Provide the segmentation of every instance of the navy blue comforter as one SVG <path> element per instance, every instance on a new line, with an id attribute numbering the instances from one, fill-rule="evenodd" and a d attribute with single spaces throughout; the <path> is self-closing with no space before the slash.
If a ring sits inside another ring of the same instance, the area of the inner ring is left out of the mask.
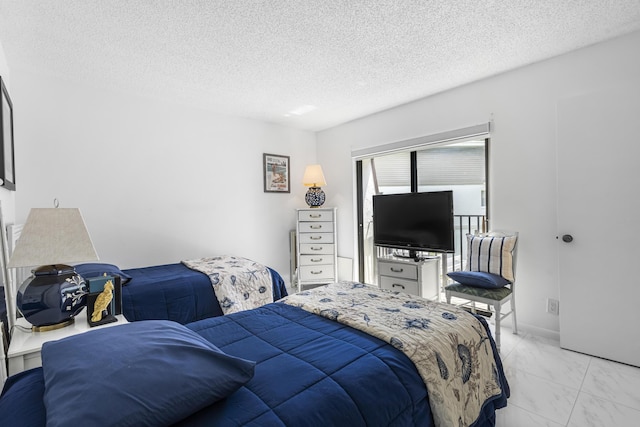
<path id="1" fill-rule="evenodd" d="M 188 326 L 227 353 L 257 362 L 254 378 L 238 392 L 185 420 L 184 425 L 194 426 L 201 425 L 230 426 L 243 425 L 266 426 L 399 426 L 430 425 L 431 416 L 425 387 L 414 365 L 399 351 L 377 339 L 353 329 L 294 307 L 276 303 L 254 310 L 193 323 Z"/>
<path id="2" fill-rule="evenodd" d="M 122 288 L 123 314 L 130 321 L 164 319 L 184 324 L 211 317 L 222 316 L 223 314 L 208 276 L 200 272 L 192 270 L 181 263 L 171 264 L 123 270 L 132 279 Z M 272 277 L 274 302 L 287 295 L 286 287 L 282 278 L 275 270 L 269 268 Z"/>
<path id="3" fill-rule="evenodd" d="M 339 323 L 281 303 L 273 303 L 258 309 L 197 321 L 187 326 L 229 354 L 256 361 L 255 376 L 243 387 L 229 397 L 194 414 L 181 422 L 182 426 L 433 426 L 427 390 L 413 363 L 400 351 L 378 339 Z M 10 379 L 0 400 L 0 419 L 8 413 L 12 413 L 16 425 L 44 425 L 42 368 L 38 368 Z M 508 388 L 497 356 L 499 374 L 504 386 L 502 395 L 486 402 L 480 418 L 473 426 L 494 426 L 494 409 L 506 406 Z M 180 362 L 176 360 L 176 370 Z"/>
<path id="4" fill-rule="evenodd" d="M 315 315 L 293 306 L 277 303 L 254 310 L 193 323 L 188 326 L 227 353 L 257 362 L 254 378 L 236 393 L 185 420 L 183 425 L 194 426 L 200 425 L 233 426 L 241 425 L 268 426 L 433 426 L 426 387 L 414 365 L 402 352 L 374 337 L 334 321 Z M 494 426 L 495 422 L 495 409 L 506 406 L 508 387 L 494 343 L 492 343 L 504 392 L 501 396 L 485 403 L 484 410 L 474 427 Z M 482 320 L 483 325 L 488 329 L 488 325 Z"/>

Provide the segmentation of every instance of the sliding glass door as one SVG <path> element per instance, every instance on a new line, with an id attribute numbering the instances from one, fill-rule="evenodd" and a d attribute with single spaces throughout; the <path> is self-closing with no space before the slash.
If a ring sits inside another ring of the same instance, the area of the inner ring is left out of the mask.
<path id="1" fill-rule="evenodd" d="M 450 269 L 460 270 L 465 248 L 464 237 L 466 233 L 484 230 L 487 216 L 487 164 L 489 140 L 476 138 L 443 143 L 430 144 L 410 151 L 401 151 L 367 157 L 357 161 L 356 170 L 358 177 L 358 214 L 359 280 L 377 285 L 376 257 L 378 252 L 373 242 L 373 196 L 379 194 L 391 194 L 413 192 L 452 190 L 454 194 L 454 202 L 456 253 L 449 256 L 447 264 Z"/>
<path id="2" fill-rule="evenodd" d="M 362 186 L 359 196 L 361 203 L 361 227 L 359 247 L 360 247 L 360 280 L 366 283 L 376 284 L 376 249 L 373 243 L 373 196 L 379 194 L 407 193 L 411 191 L 411 152 L 400 152 L 391 154 L 372 157 L 361 161 L 361 178 Z"/>

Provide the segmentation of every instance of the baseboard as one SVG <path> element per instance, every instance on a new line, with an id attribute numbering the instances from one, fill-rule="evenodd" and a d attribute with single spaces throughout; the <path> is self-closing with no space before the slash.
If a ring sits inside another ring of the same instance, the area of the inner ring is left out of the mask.
<path id="1" fill-rule="evenodd" d="M 518 334 L 529 334 L 557 341 L 561 340 L 560 339 L 559 331 L 556 331 L 518 322 Z M 501 324 L 503 329 L 512 329 L 512 323 L 508 317 Z"/>

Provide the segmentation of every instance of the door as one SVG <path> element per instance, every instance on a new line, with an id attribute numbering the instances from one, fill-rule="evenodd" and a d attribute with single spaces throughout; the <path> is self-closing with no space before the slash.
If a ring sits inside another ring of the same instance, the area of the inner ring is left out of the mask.
<path id="1" fill-rule="evenodd" d="M 560 309 L 560 345 L 564 348 L 640 367 L 640 308 L 640 284 L 637 278 L 640 249 L 637 232 L 640 216 L 640 80 L 614 89 L 587 94 L 559 101 L 557 110 L 558 120 L 557 148 L 558 158 L 558 234 Z"/>

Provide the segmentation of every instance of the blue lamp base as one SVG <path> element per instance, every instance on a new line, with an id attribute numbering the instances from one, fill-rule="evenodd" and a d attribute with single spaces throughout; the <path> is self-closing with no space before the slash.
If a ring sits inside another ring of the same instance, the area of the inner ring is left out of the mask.
<path id="1" fill-rule="evenodd" d="M 85 307 L 87 290 L 85 280 L 76 273 L 73 267 L 61 264 L 40 267 L 33 271 L 33 276 L 29 277 L 19 288 L 17 294 L 17 308 L 27 321 L 32 324 L 34 331 L 43 331 L 61 328 L 73 323 L 73 318 Z"/>
<path id="2" fill-rule="evenodd" d="M 323 190 L 319 187 L 310 187 L 307 192 L 305 196 L 305 200 L 309 207 L 314 208 L 320 207 L 324 204 L 325 200 L 325 194 Z"/>

